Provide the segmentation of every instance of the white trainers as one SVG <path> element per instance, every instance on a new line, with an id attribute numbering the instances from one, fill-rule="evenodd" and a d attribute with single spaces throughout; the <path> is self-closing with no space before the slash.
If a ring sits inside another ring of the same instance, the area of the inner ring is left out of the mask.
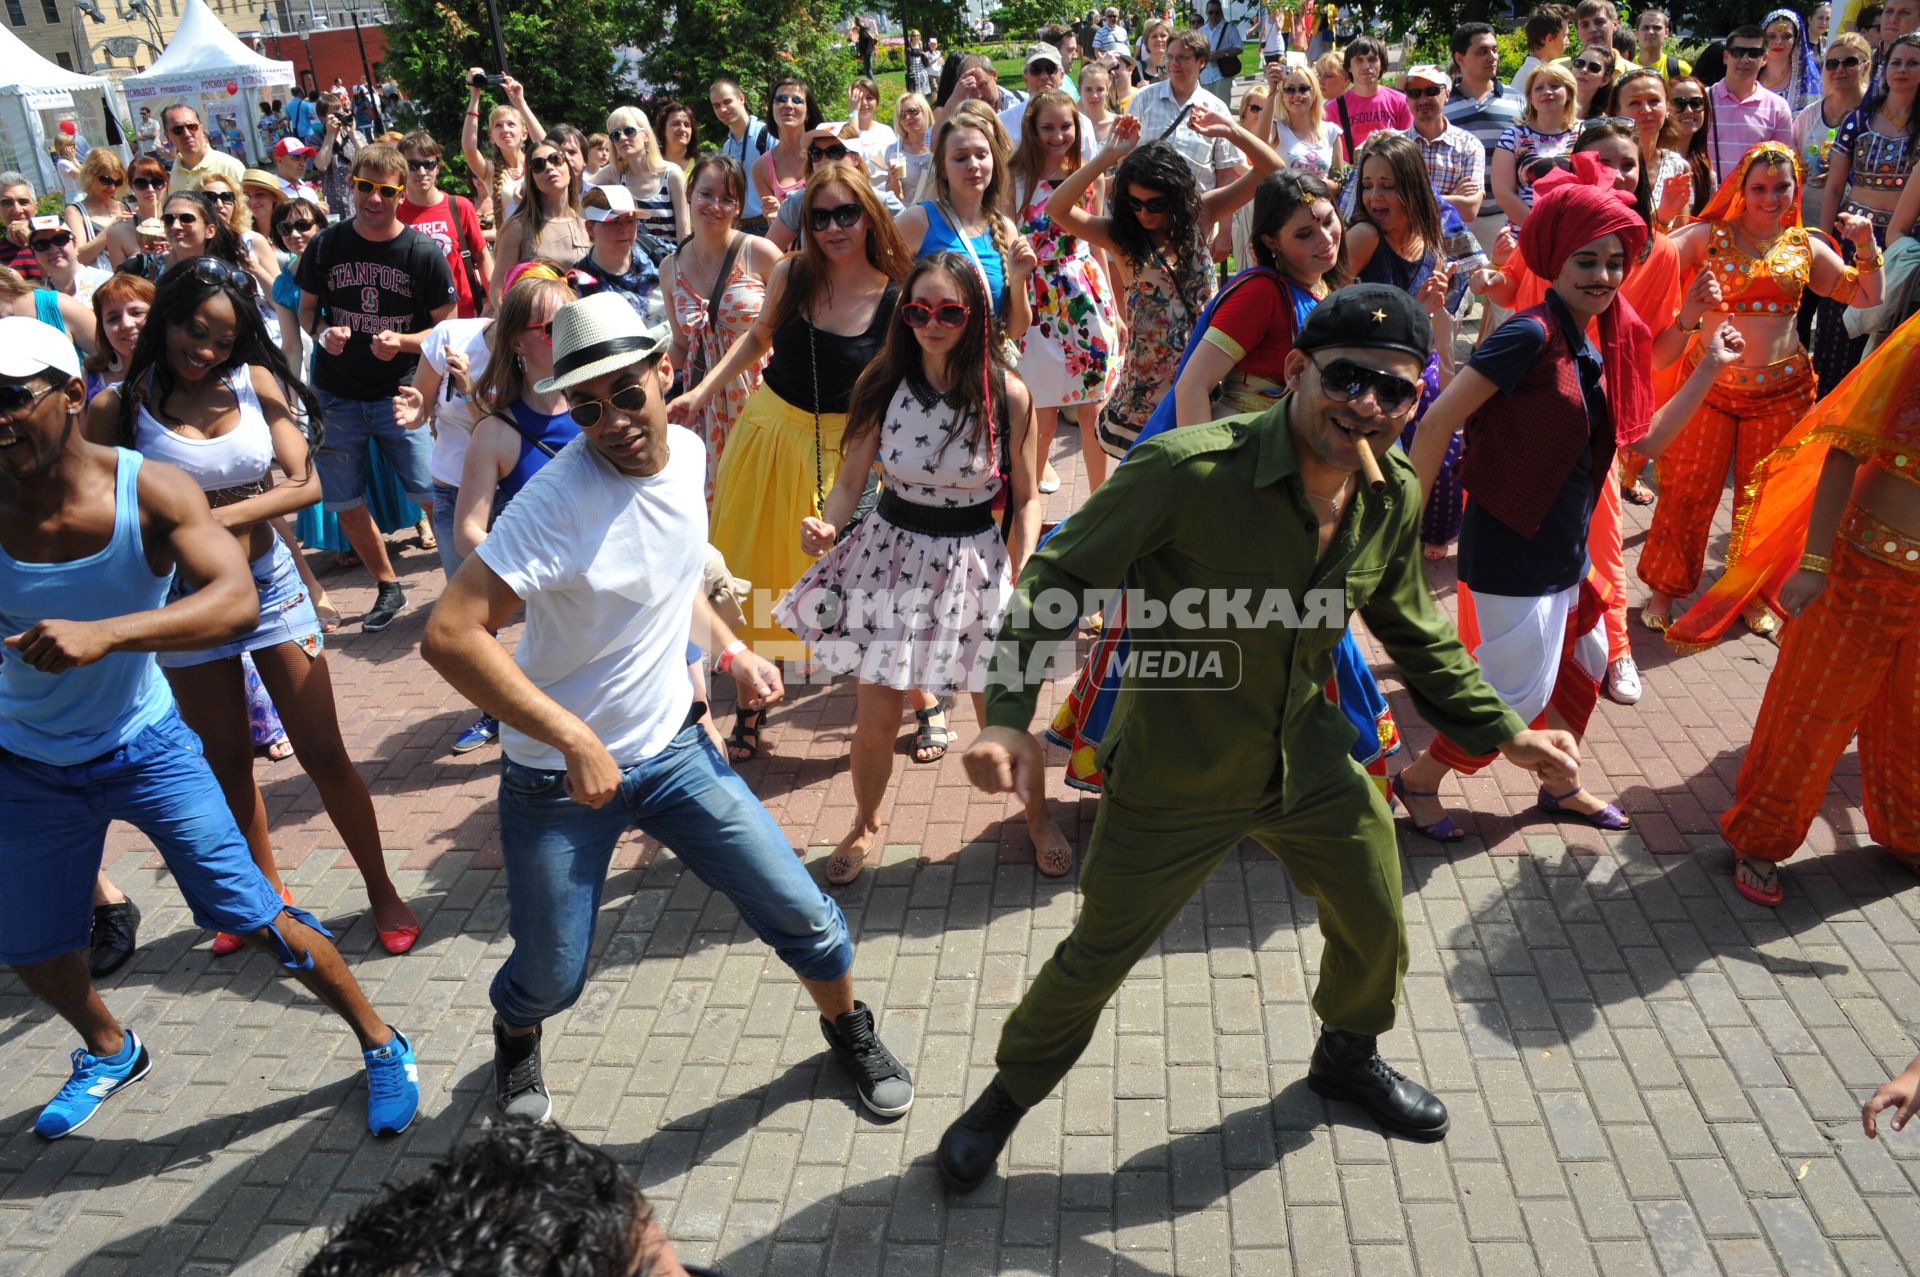
<path id="1" fill-rule="evenodd" d="M 1625 655 L 1610 664 L 1606 672 L 1605 689 L 1609 698 L 1622 705 L 1634 705 L 1641 699 L 1643 692 L 1642 682 L 1634 658 L 1630 655 Z"/>

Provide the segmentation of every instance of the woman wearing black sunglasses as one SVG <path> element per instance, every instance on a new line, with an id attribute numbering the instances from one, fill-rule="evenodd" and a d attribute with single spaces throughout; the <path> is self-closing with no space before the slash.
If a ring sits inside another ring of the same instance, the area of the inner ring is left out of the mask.
<path id="1" fill-rule="evenodd" d="M 729 437 L 716 478 L 708 538 L 735 574 L 776 597 L 792 585 L 810 564 L 793 533 L 803 518 L 817 517 L 844 461 L 843 438 L 853 384 L 878 351 L 912 259 L 859 162 L 847 159 L 823 165 L 809 178 L 803 201 L 808 231 L 803 247 L 775 265 L 760 313 L 717 365 L 666 408 L 672 423 L 692 427 L 710 397 L 768 357 L 760 387 L 748 399 Z M 740 636 L 769 658 L 804 655 L 804 647 L 769 615 L 749 615 Z M 727 748 L 732 761 L 743 762 L 758 754 L 765 710 L 740 710 Z"/>
<path id="2" fill-rule="evenodd" d="M 494 297 L 504 296 L 507 275 L 521 263 L 538 259 L 573 263 L 586 255 L 593 245 L 580 209 L 581 182 L 558 144 L 544 140 L 529 147 L 527 162 L 528 185 L 518 208 L 499 233 L 494 256 L 494 275 L 488 291 Z"/>
<path id="3" fill-rule="evenodd" d="M 592 185 L 624 184 L 633 196 L 641 229 L 667 243 L 677 243 L 691 231 L 684 169 L 663 157 L 659 142 L 644 114 L 636 107 L 624 106 L 614 109 L 607 118 L 606 127 L 613 154 L 611 163 L 590 178 Z M 555 256 L 553 260 L 575 260 Z"/>
<path id="4" fill-rule="evenodd" d="M 167 245 L 166 250 L 142 252 L 126 259 L 117 269 L 157 282 L 173 265 L 204 255 L 246 270 L 248 254 L 245 246 L 223 217 L 220 207 L 212 197 L 200 191 L 182 191 L 166 198 L 160 217 Z"/>
<path id="5" fill-rule="evenodd" d="M 1863 99 L 1871 72 L 1872 52 L 1865 38 L 1856 32 L 1845 32 L 1836 37 L 1824 56 L 1823 94 L 1796 114 L 1793 126 L 1793 144 L 1806 174 L 1802 194 L 1802 224 L 1816 226 L 1823 225 L 1823 204 L 1830 152 L 1841 128 Z M 1803 342 L 1809 339 L 1810 332 L 1802 330 Z M 1809 328 L 1812 316 L 1807 316 Z"/>
<path id="6" fill-rule="evenodd" d="M 240 655 L 250 654 L 308 775 L 364 879 L 383 946 L 404 953 L 418 936 L 418 922 L 391 882 L 371 798 L 342 741 L 316 610 L 289 551 L 270 524 L 319 497 L 311 444 L 294 417 L 294 404 L 305 411 L 311 434 L 320 435 L 321 405 L 267 335 L 252 278 L 242 266 L 203 253 L 171 267 L 162 278 L 121 386 L 98 395 L 90 409 L 88 435 L 98 443 L 129 448 L 181 467 L 206 491 L 217 522 L 234 534 L 249 558 L 260 597 L 260 619 L 250 632 L 211 649 L 169 653 L 161 660 L 184 718 L 193 727 L 257 865 L 286 900 L 273 854 L 265 804 L 253 776 L 253 751 Z M 243 941 L 216 936 L 215 953 L 233 953 Z M 181 596 L 192 588 L 182 579 L 173 590 Z M 276 463 L 286 479 L 273 482 Z"/>
<path id="7" fill-rule="evenodd" d="M 810 134 L 821 125 L 823 117 L 812 90 L 804 81 L 794 77 L 786 77 L 776 83 L 770 96 L 771 123 L 777 143 L 753 162 L 753 187 L 760 194 L 761 208 L 747 211 L 772 219 L 786 198 L 804 187 L 810 174 L 808 151 Z"/>
<path id="8" fill-rule="evenodd" d="M 918 259 L 904 286 L 882 349 L 852 390 L 840 473 L 820 513 L 800 521 L 800 548 L 820 558 L 783 598 L 774 615 L 810 645 L 824 668 L 858 678 L 856 717 L 850 759 L 856 810 L 852 826 L 827 863 L 824 876 L 835 885 L 852 882 L 881 841 L 880 811 L 889 785 L 903 704 L 912 691 L 939 699 L 963 690 L 972 693 L 976 721 L 983 723 L 989 645 L 1011 600 L 1013 579 L 1036 543 L 1040 525 L 1038 432 L 1027 387 L 995 358 L 986 290 L 973 263 L 961 253 L 937 252 Z M 1054 878 L 1072 871 L 1072 847 L 1049 813 L 1042 786 L 1025 804 L 1038 869 Z M 872 517 L 856 517 L 866 476 L 877 465 L 886 486 Z M 996 497 L 1006 500 L 1005 541 L 995 523 Z"/>
<path id="9" fill-rule="evenodd" d="M 146 221 L 158 221 L 163 203 L 167 195 L 169 178 L 166 168 L 154 156 L 142 155 L 133 160 L 127 170 L 127 184 L 133 196 L 133 206 L 129 215 L 111 226 L 106 233 L 108 262 L 116 269 L 129 258 L 143 251 L 137 228 Z"/>
<path id="10" fill-rule="evenodd" d="M 864 163 L 863 159 L 839 134 L 838 125 L 822 125 L 806 133 L 804 175 L 809 178 L 822 165 L 849 160 Z M 807 230 L 802 215 L 803 183 L 781 199 L 770 221 L 766 234 L 774 248 L 783 253 L 799 245 Z M 875 192 L 888 216 L 898 218 L 904 207 L 885 186 L 875 184 Z"/>

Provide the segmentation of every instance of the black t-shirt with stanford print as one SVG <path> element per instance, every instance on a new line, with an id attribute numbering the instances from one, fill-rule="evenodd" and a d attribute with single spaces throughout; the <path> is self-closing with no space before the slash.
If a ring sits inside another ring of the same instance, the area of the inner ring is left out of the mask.
<path id="1" fill-rule="evenodd" d="M 393 240 L 367 241 L 348 220 L 325 230 L 307 246 L 296 269 L 295 281 L 303 293 L 314 294 L 322 305 L 321 326 L 346 326 L 353 332 L 342 355 L 329 355 L 323 348 L 316 351 L 315 385 L 331 394 L 352 400 L 379 400 L 391 397 L 412 375 L 418 358 L 410 355 L 382 361 L 373 354 L 372 339 L 377 332 L 420 333 L 435 324 L 434 312 L 457 301 L 453 278 L 445 257 L 430 238 L 405 227 Z"/>

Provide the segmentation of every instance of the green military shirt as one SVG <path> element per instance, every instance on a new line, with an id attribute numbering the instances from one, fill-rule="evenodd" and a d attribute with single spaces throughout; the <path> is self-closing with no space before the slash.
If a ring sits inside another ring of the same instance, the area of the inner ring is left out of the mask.
<path id="1" fill-rule="evenodd" d="M 1356 610 L 1395 661 L 1420 713 L 1431 725 L 1471 752 L 1487 753 L 1526 726 L 1499 700 L 1429 594 L 1416 537 L 1422 504 L 1413 467 L 1397 449 L 1381 460 L 1389 486 L 1378 496 L 1362 483 L 1323 560 L 1318 560 L 1317 520 L 1305 497 L 1288 422 L 1291 394 L 1265 412 L 1167 432 L 1142 444 L 1028 562 L 995 647 L 986 696 L 988 724 L 1028 730 L 1038 697 L 1037 671 L 1084 614 L 1057 601 L 1099 599 L 1124 579 L 1130 592 L 1125 620 L 1133 655 L 1097 757 L 1109 791 L 1137 805 L 1251 808 L 1277 788 L 1288 806 L 1310 793 L 1331 768 L 1346 765 L 1354 728 L 1326 695 L 1336 646 Z"/>

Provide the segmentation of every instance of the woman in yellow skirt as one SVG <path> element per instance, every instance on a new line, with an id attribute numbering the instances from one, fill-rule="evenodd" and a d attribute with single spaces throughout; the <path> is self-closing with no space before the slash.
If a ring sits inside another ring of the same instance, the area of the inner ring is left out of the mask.
<path id="1" fill-rule="evenodd" d="M 753 583 L 754 596 L 741 637 L 770 659 L 805 656 L 804 644 L 772 619 L 771 607 L 812 563 L 793 531 L 803 519 L 817 516 L 838 475 L 847 410 L 854 382 L 879 351 L 912 257 L 859 164 L 837 161 L 816 166 L 806 186 L 801 211 L 803 246 L 774 267 L 761 315 L 733 344 L 722 361 L 667 407 L 670 421 L 688 426 L 712 394 L 771 352 L 761 383 L 740 412 L 716 475 L 709 536 L 734 573 Z M 766 711 L 740 710 L 727 745 L 733 762 L 756 756 Z"/>

